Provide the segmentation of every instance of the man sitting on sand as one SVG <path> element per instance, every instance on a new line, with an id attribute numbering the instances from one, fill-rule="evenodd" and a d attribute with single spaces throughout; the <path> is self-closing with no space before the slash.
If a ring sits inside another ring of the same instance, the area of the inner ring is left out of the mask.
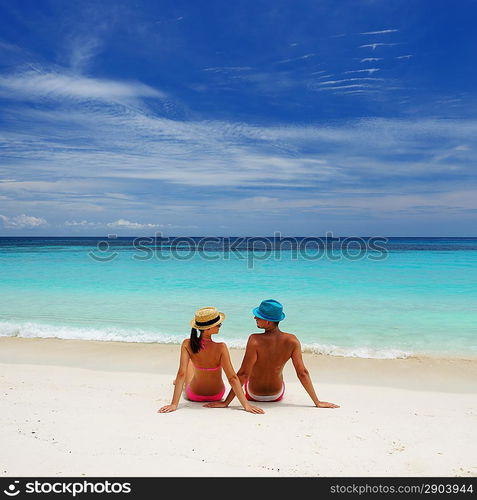
<path id="1" fill-rule="evenodd" d="M 292 360 L 297 375 L 301 383 L 313 401 L 316 407 L 323 408 L 338 408 L 339 405 L 319 400 L 316 394 L 308 371 L 303 362 L 300 342 L 295 335 L 281 331 L 278 323 L 285 318 L 282 304 L 272 298 L 261 302 L 260 306 L 253 309 L 254 318 L 258 328 L 265 329 L 264 333 L 252 334 L 248 340 L 244 357 L 241 367 L 237 374 L 245 390 L 245 395 L 249 401 L 270 402 L 276 402 L 282 400 L 285 390 L 282 371 L 288 360 Z M 235 396 L 235 392 L 231 389 L 224 402 L 212 402 L 203 406 L 214 408 L 223 408 L 228 406 Z"/>

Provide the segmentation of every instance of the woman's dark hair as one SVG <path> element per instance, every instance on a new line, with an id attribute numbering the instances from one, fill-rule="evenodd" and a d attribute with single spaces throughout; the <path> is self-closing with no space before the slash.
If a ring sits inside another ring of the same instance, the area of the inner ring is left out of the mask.
<path id="1" fill-rule="evenodd" d="M 196 329 L 197 328 L 193 328 L 191 329 L 190 342 L 190 346 L 193 353 L 197 353 L 201 350 L 202 346 L 201 340 L 202 338 L 202 332 Z"/>

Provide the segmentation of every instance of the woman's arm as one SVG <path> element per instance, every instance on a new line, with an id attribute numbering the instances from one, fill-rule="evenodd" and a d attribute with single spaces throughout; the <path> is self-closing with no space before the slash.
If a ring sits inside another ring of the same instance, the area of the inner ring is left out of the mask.
<path id="1" fill-rule="evenodd" d="M 181 350 L 179 368 L 176 376 L 173 396 L 171 404 L 163 407 L 158 410 L 159 413 L 164 413 L 171 412 L 176 410 L 181 396 L 182 391 L 188 365 L 190 357 L 189 353 L 186 348 L 186 344 L 187 340 L 182 343 Z"/>
<path id="2" fill-rule="evenodd" d="M 265 413 L 263 409 L 250 405 L 246 398 L 244 393 L 239 379 L 233 368 L 227 346 L 223 343 L 223 349 L 221 357 L 221 365 L 225 372 L 229 382 L 235 394 L 246 411 L 253 413 Z"/>
<path id="3" fill-rule="evenodd" d="M 245 354 L 243 359 L 242 364 L 237 374 L 241 387 L 248 380 L 250 373 L 257 359 L 257 355 L 255 339 L 251 336 L 250 336 L 247 343 Z M 234 399 L 235 395 L 233 388 L 231 388 L 226 398 L 223 402 L 214 402 L 208 403 L 204 405 L 205 407 L 216 408 L 226 408 L 231 402 Z"/>
<path id="4" fill-rule="evenodd" d="M 297 376 L 305 389 L 313 401 L 316 407 L 323 408 L 339 408 L 339 405 L 319 400 L 315 392 L 310 375 L 303 362 L 300 342 L 296 338 L 296 344 L 293 350 L 292 355 L 292 361 L 296 371 Z"/>

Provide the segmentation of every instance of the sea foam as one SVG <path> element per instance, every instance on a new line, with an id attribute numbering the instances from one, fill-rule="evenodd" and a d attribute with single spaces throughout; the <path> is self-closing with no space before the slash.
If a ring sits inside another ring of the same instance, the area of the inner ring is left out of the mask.
<path id="1" fill-rule="evenodd" d="M 180 344 L 184 337 L 177 335 L 167 335 L 161 332 L 154 332 L 137 329 L 122 329 L 114 327 L 92 328 L 56 325 L 44 324 L 29 322 L 22 323 L 6 322 L 0 322 L 0 336 L 8 336 L 26 338 L 52 338 L 78 340 L 113 341 L 139 343 L 155 343 Z"/>
<path id="2" fill-rule="evenodd" d="M 7 337 L 34 338 L 53 338 L 69 340 L 85 340 L 141 343 L 181 344 L 186 335 L 165 334 L 159 331 L 147 331 L 139 329 L 124 329 L 113 327 L 95 328 L 45 324 L 29 322 L 18 323 L 14 322 L 0 322 L 0 336 Z M 379 359 L 388 359 L 407 358 L 413 354 L 394 349 L 375 349 L 367 347 L 347 347 L 332 345 L 326 345 L 314 343 L 310 344 L 303 343 L 302 350 L 309 353 L 345 357 L 353 357 Z M 229 348 L 245 349 L 247 340 L 236 338 L 222 338 Z"/>

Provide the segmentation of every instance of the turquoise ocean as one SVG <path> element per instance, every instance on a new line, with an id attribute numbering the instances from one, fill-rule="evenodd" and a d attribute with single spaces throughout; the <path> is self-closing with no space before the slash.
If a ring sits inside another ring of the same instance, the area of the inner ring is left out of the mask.
<path id="1" fill-rule="evenodd" d="M 179 343 L 190 334 L 189 322 L 198 307 L 215 306 L 227 315 L 219 337 L 231 347 L 244 347 L 249 334 L 258 332 L 251 311 L 261 300 L 273 298 L 283 303 L 286 316 L 280 328 L 298 336 L 305 351 L 334 355 L 373 358 L 391 358 L 424 355 L 475 359 L 477 355 L 477 238 L 389 238 L 374 248 L 369 242 L 343 246 L 343 241 L 331 243 L 296 238 L 285 244 L 279 239 L 217 238 L 201 247 L 200 238 L 167 239 L 101 238 L 50 238 L 2 237 L 0 243 L 0 336 L 32 337 L 154 343 Z"/>

